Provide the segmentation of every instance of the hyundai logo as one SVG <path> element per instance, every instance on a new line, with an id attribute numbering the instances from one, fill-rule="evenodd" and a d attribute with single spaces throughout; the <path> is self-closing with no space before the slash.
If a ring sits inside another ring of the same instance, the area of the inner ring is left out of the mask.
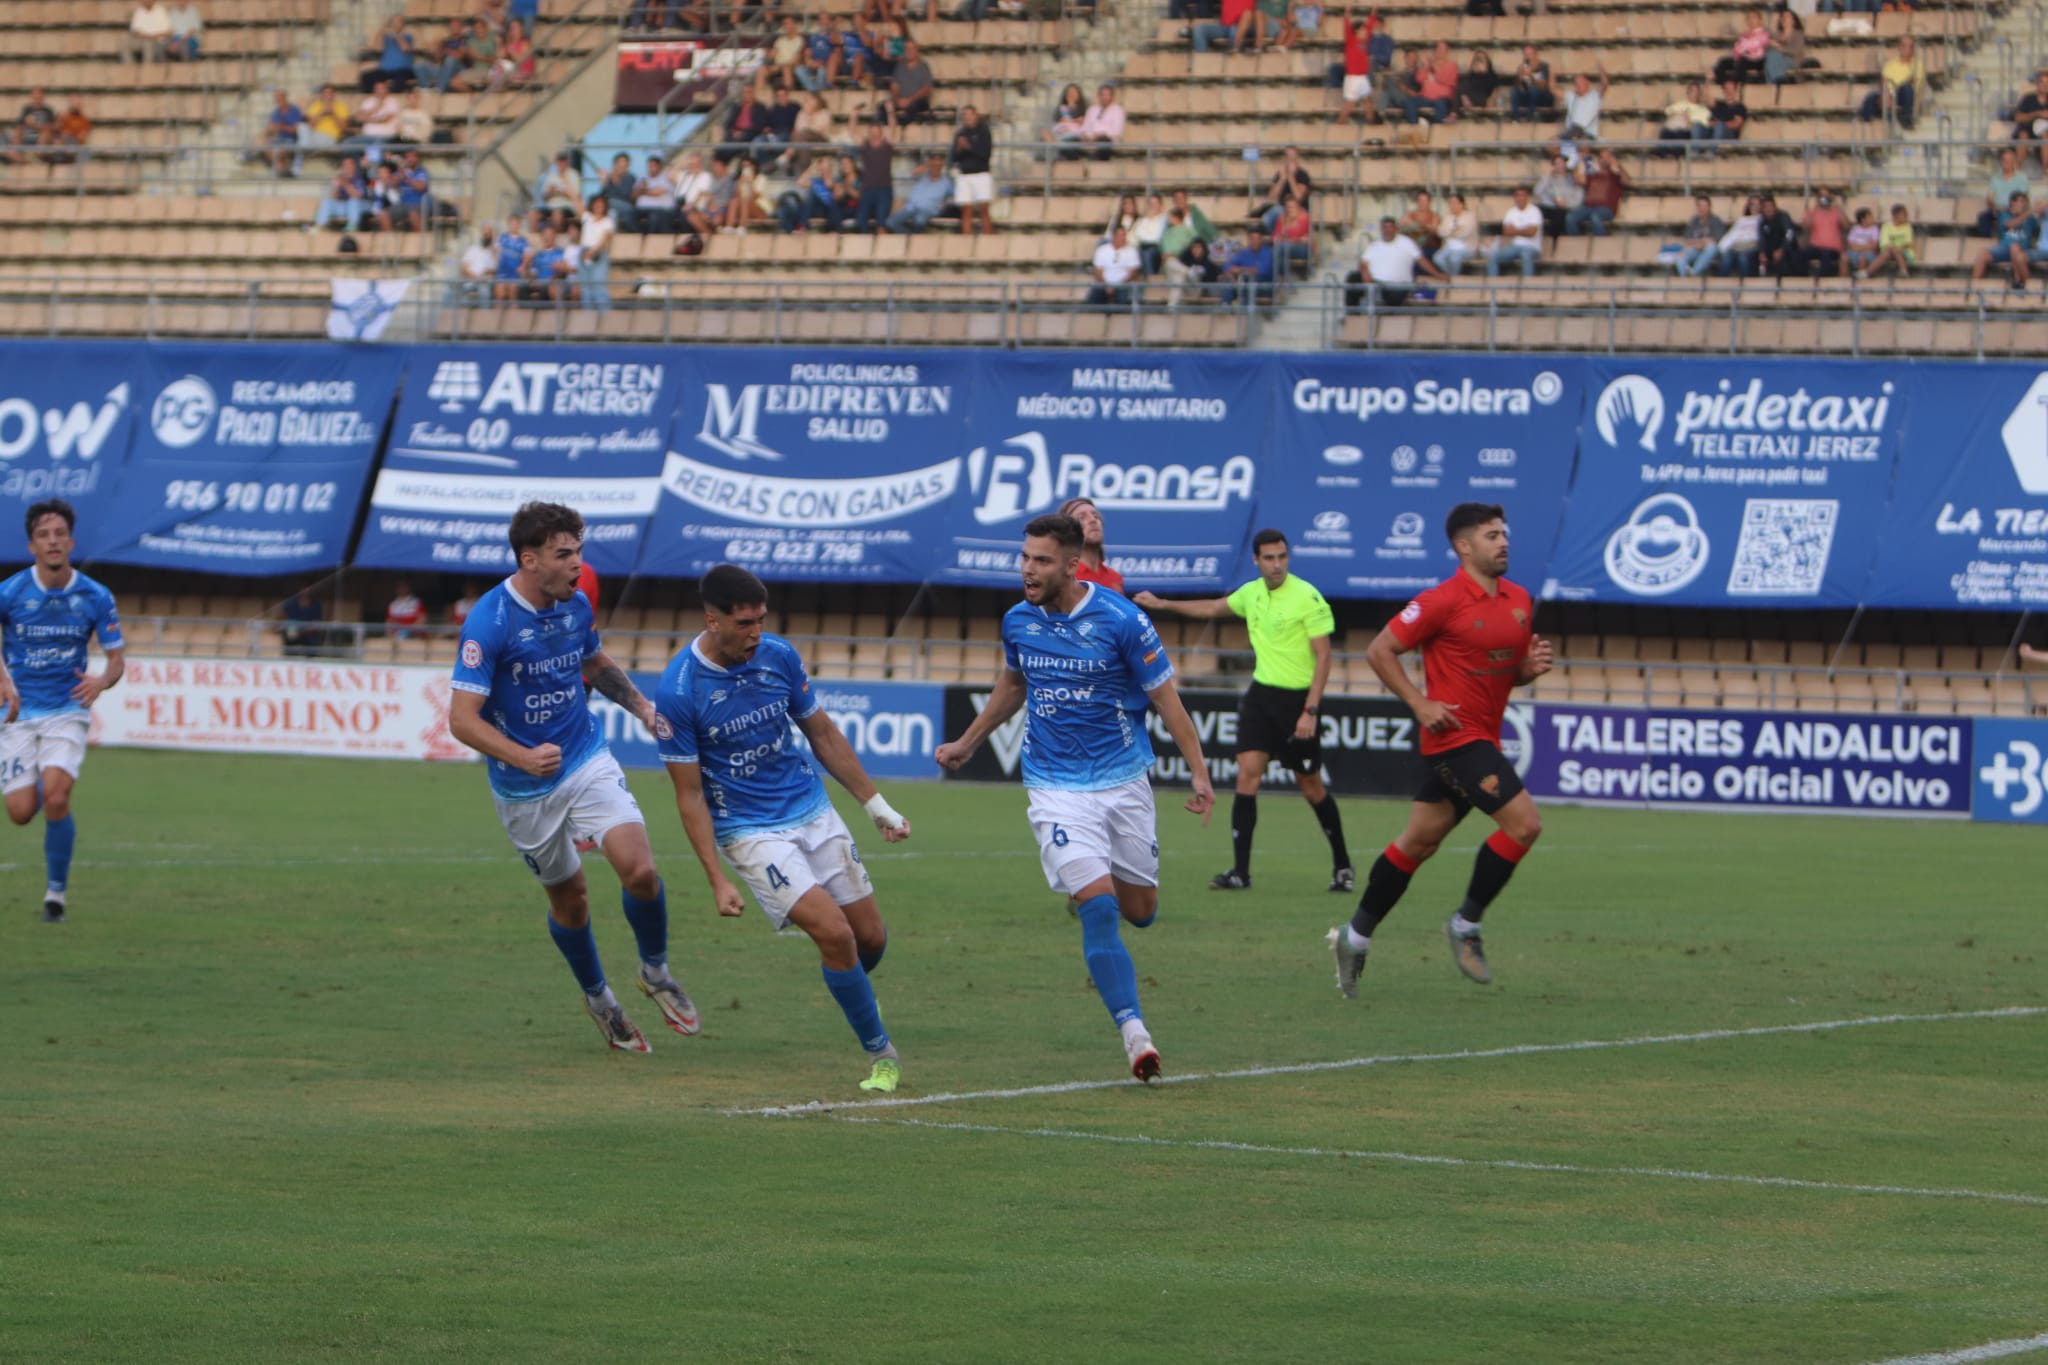
<path id="1" fill-rule="evenodd" d="M 1331 510 L 1318 513 L 1313 519 L 1313 529 L 1325 532 L 1336 532 L 1346 530 L 1349 523 L 1347 514 L 1337 511 Z"/>

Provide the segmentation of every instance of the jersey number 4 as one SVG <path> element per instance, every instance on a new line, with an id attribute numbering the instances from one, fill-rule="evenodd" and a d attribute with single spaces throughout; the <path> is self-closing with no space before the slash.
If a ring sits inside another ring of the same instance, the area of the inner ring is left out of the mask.
<path id="1" fill-rule="evenodd" d="M 774 864 L 768 864 L 765 869 L 767 880 L 770 887 L 774 889 L 787 888 L 790 884 L 788 879 Z"/>

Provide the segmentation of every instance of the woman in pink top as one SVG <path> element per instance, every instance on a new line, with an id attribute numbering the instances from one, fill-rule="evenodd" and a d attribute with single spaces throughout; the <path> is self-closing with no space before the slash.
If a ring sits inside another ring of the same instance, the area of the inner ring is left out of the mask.
<path id="1" fill-rule="evenodd" d="M 1297 262 L 1305 272 L 1313 267 L 1313 223 L 1307 208 L 1297 199 L 1290 195 L 1283 204 L 1280 216 L 1275 225 L 1273 239 L 1276 278 L 1284 278 Z"/>
<path id="2" fill-rule="evenodd" d="M 1771 38 L 1760 9 L 1745 12 L 1745 27 L 1735 40 L 1729 56 L 1720 59 L 1715 69 L 1716 82 L 1736 81 L 1742 83 L 1761 81 L 1765 75 L 1764 58 L 1771 46 Z"/>

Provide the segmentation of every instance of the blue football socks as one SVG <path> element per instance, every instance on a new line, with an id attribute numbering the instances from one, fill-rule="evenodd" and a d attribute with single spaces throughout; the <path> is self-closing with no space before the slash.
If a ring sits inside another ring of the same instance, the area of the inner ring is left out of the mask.
<path id="1" fill-rule="evenodd" d="M 564 927 L 550 915 L 548 922 L 550 934 L 585 994 L 589 996 L 601 996 L 607 989 L 606 978 L 600 963 L 594 935 L 587 921 L 581 928 Z"/>
<path id="2" fill-rule="evenodd" d="M 47 868 L 48 885 L 51 890 L 62 891 L 66 889 L 76 836 L 75 818 L 67 814 L 62 820 L 46 821 L 44 842 Z"/>
<path id="3" fill-rule="evenodd" d="M 890 1041 L 882 1022 L 872 987 L 865 970 L 859 966 L 843 971 L 824 966 L 820 968 L 826 985 L 867 1053 L 875 1055 L 886 1054 L 890 1048 Z"/>
<path id="4" fill-rule="evenodd" d="M 668 918 L 665 896 L 665 885 L 658 884 L 655 896 L 648 900 L 640 900 L 622 886 L 621 895 L 624 914 L 635 936 L 641 961 L 652 968 L 665 966 L 667 958 L 667 934 Z"/>
<path id="5" fill-rule="evenodd" d="M 1103 894 L 1083 902 L 1077 909 L 1083 932 L 1084 953 L 1090 974 L 1105 1005 L 1119 1027 L 1130 1020 L 1141 1019 L 1134 963 L 1122 942 L 1119 927 L 1120 916 L 1117 898 L 1112 894 Z"/>

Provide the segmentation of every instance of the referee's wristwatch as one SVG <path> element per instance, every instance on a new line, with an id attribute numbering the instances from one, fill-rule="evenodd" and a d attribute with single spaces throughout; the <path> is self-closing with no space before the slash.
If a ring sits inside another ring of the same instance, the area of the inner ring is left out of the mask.
<path id="1" fill-rule="evenodd" d="M 1303 708 L 1303 713 L 1311 716 L 1320 717 L 1320 706 L 1310 705 Z"/>

